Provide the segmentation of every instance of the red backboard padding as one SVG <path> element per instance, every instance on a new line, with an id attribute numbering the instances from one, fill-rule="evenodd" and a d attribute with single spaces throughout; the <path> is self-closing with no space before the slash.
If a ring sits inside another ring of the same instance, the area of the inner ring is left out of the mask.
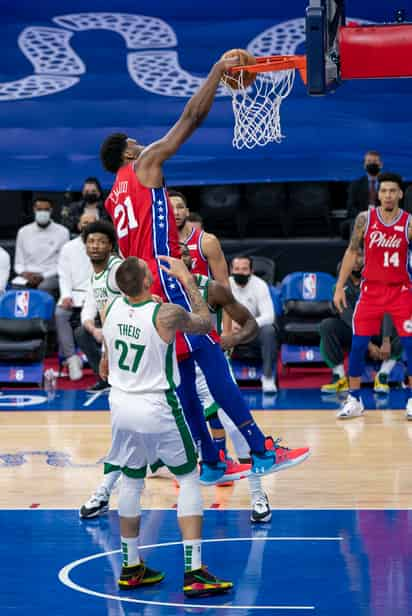
<path id="1" fill-rule="evenodd" d="M 339 34 L 339 43 L 341 70 L 341 79 L 371 78 L 412 77 L 412 24 L 393 24 L 395 25 L 357 26 L 341 27 Z"/>

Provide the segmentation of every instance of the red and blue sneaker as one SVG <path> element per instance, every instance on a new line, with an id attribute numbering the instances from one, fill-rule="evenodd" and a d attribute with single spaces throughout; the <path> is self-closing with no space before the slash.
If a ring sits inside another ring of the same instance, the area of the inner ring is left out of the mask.
<path id="1" fill-rule="evenodd" d="M 265 442 L 265 452 L 261 454 L 252 452 L 252 472 L 260 475 L 264 475 L 272 473 L 295 466 L 308 458 L 310 454 L 310 449 L 306 447 L 294 449 L 281 445 L 281 438 L 274 441 L 272 437 L 266 437 Z"/>

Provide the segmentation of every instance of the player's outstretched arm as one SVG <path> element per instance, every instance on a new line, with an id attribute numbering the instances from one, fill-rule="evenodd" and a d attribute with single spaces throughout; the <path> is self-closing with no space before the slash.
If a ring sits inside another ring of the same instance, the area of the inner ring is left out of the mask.
<path id="1" fill-rule="evenodd" d="M 164 304 L 160 307 L 156 323 L 160 334 L 163 332 L 167 335 L 173 337 L 176 331 L 182 331 L 188 333 L 206 334 L 211 330 L 212 326 L 208 307 L 203 300 L 193 277 L 189 271 L 181 260 L 166 256 L 162 256 L 158 258 L 160 268 L 170 276 L 177 278 L 184 287 L 188 296 L 192 309 L 191 314 L 181 307 L 173 304 Z"/>
<path id="2" fill-rule="evenodd" d="M 236 300 L 233 295 L 231 290 L 216 281 L 209 281 L 208 290 L 208 301 L 211 306 L 216 306 L 223 307 L 232 320 L 236 322 L 241 327 L 236 331 L 226 335 L 222 335 L 221 340 L 223 349 L 229 349 L 235 346 L 249 342 L 255 338 L 258 333 L 258 326 L 255 319 L 247 308 Z"/>
<path id="3" fill-rule="evenodd" d="M 344 308 L 347 308 L 347 303 L 345 295 L 344 287 L 349 276 L 355 265 L 359 250 L 361 250 L 363 246 L 363 239 L 367 221 L 367 212 L 360 212 L 355 221 L 350 241 L 343 258 L 335 290 L 333 301 L 338 311 L 342 312 Z"/>
<path id="4" fill-rule="evenodd" d="M 222 76 L 230 68 L 238 64 L 240 60 L 239 56 L 232 56 L 229 60 L 220 60 L 214 64 L 208 76 L 203 84 L 187 103 L 182 114 L 176 123 L 163 138 L 153 143 L 144 149 L 138 158 L 137 175 L 140 181 L 147 186 L 157 186 L 162 178 L 161 166 L 163 162 L 175 154 L 180 147 L 191 135 L 207 116 L 211 107 Z"/>

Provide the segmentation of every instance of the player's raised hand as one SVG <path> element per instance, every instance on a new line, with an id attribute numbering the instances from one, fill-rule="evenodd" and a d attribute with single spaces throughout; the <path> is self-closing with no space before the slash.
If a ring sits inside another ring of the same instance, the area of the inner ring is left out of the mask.
<path id="1" fill-rule="evenodd" d="M 333 302 L 335 306 L 339 313 L 343 312 L 344 309 L 347 308 L 347 302 L 346 298 L 345 289 L 342 287 L 336 287 L 333 299 Z"/>
<path id="2" fill-rule="evenodd" d="M 241 59 L 239 54 L 234 54 L 230 56 L 225 58 L 221 58 L 216 64 L 219 68 L 221 70 L 222 74 L 226 73 L 231 68 L 235 66 L 237 66 L 241 63 Z"/>
<path id="3" fill-rule="evenodd" d="M 173 257 L 165 256 L 159 256 L 158 259 L 160 268 L 169 275 L 174 277 L 181 281 L 182 281 L 192 276 L 182 260 Z"/>

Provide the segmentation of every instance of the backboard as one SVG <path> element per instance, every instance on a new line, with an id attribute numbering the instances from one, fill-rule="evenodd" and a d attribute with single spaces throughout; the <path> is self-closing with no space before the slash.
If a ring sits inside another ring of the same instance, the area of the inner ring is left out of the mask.
<path id="1" fill-rule="evenodd" d="M 307 66 L 307 90 L 310 95 L 323 95 L 339 86 L 340 82 L 339 51 L 338 31 L 341 26 L 345 25 L 345 0 L 310 0 L 306 10 L 306 44 Z"/>

